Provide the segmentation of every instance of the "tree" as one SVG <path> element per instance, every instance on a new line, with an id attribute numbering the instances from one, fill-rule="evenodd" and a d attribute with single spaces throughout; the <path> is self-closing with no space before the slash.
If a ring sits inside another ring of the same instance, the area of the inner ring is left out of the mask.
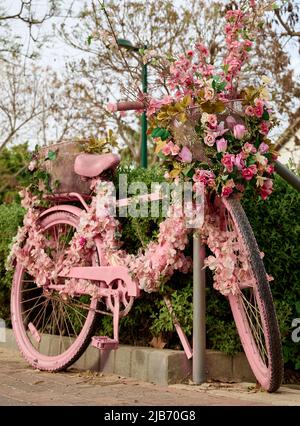
<path id="1" fill-rule="evenodd" d="M 105 104 L 115 99 L 134 98 L 138 92 L 142 60 L 149 60 L 149 89 L 160 94 L 157 86 L 164 87 L 163 74 L 167 63 L 158 59 L 165 55 L 173 56 L 188 49 L 194 40 L 202 40 L 209 48 L 211 62 L 220 59 L 224 42 L 223 28 L 225 9 L 238 7 L 243 1 L 207 1 L 201 2 L 195 0 L 177 4 L 169 0 L 161 0 L 142 2 L 131 0 L 124 2 L 108 1 L 104 8 L 103 1 L 91 0 L 83 6 L 73 27 L 62 26 L 61 35 L 70 46 L 81 51 L 84 58 L 78 62 L 74 61 L 68 68 L 66 83 L 69 98 L 78 117 L 78 134 L 85 136 L 89 133 L 95 134 L 105 125 L 114 127 L 121 138 L 121 146 L 126 147 L 125 152 L 137 161 L 139 155 L 137 121 L 131 113 L 130 119 L 108 113 L 105 109 Z M 248 68 L 244 75 L 246 79 L 258 77 L 267 74 L 272 80 L 271 91 L 279 112 L 287 117 L 298 106 L 294 99 L 299 93 L 299 86 L 293 77 L 293 71 L 289 68 L 290 58 L 278 34 L 274 12 L 270 10 L 266 24 L 259 33 L 258 42 L 252 54 L 252 68 Z M 120 50 L 114 36 L 130 40 L 133 45 L 142 47 L 139 52 Z M 149 48 L 143 51 L 145 44 Z"/>

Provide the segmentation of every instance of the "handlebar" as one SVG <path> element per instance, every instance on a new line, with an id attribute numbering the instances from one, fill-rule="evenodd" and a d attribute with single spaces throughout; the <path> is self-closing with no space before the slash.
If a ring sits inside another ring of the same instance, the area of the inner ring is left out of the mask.
<path id="1" fill-rule="evenodd" d="M 146 107 L 144 103 L 143 102 L 135 101 L 126 101 L 122 102 L 117 102 L 115 105 L 117 111 L 140 110 L 144 110 Z"/>

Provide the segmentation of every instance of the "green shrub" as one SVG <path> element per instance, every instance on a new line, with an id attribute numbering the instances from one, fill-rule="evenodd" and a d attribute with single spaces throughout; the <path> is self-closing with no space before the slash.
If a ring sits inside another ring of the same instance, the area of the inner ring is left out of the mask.
<path id="1" fill-rule="evenodd" d="M 9 252 L 9 248 L 12 238 L 16 234 L 18 226 L 22 224 L 22 220 L 24 215 L 24 209 L 18 204 L 14 203 L 7 205 L 4 204 L 0 205 L 0 279 L 0 317 L 6 320 L 9 320 L 9 301 L 12 278 L 12 273 L 5 270 L 5 262 Z"/>

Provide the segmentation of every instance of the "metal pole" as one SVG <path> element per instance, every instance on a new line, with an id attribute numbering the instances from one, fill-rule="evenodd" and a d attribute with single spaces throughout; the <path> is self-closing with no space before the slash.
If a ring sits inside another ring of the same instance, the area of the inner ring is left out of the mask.
<path id="1" fill-rule="evenodd" d="M 198 232 L 195 232 L 193 236 L 193 380 L 195 384 L 200 384 L 204 382 L 206 378 L 205 370 L 206 338 L 206 330 L 205 321 L 206 317 L 205 313 L 206 309 L 205 298 L 205 272 L 203 268 L 205 255 L 205 247 L 201 242 L 201 238 Z"/>
<path id="2" fill-rule="evenodd" d="M 146 112 L 143 112 L 141 119 L 141 167 L 146 168 L 147 168 L 148 163 L 147 158 L 147 121 Z M 143 93 L 147 93 L 148 88 L 147 71 L 147 64 L 143 64 L 142 71 L 142 87 Z"/>
<path id="3" fill-rule="evenodd" d="M 288 168 L 278 161 L 276 161 L 275 164 L 275 171 L 285 180 L 298 191 L 300 191 L 300 178 L 298 177 L 288 169 Z"/>

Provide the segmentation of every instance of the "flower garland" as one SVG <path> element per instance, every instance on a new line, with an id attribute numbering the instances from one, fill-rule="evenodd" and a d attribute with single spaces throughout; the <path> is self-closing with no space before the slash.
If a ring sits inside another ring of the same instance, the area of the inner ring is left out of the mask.
<path id="1" fill-rule="evenodd" d="M 103 182 L 99 182 L 96 186 L 96 194 L 93 198 L 88 211 L 83 211 L 80 217 L 78 226 L 63 256 L 58 263 L 48 255 L 45 250 L 51 246 L 51 241 L 45 238 L 40 229 L 38 220 L 39 214 L 37 198 L 24 189 L 21 194 L 23 196 L 22 205 L 28 209 L 24 219 L 24 226 L 19 231 L 13 242 L 7 262 L 11 269 L 16 259 L 24 266 L 30 275 L 34 277 L 37 285 L 42 286 L 51 281 L 55 283 L 59 272 L 67 273 L 71 267 L 85 264 L 86 260 L 90 260 L 95 244 L 95 237 L 100 239 L 104 253 L 102 260 L 104 265 L 121 265 L 127 267 L 132 278 L 136 280 L 140 288 L 147 292 L 157 291 L 164 282 L 168 281 L 176 270 L 186 273 L 191 269 L 191 259 L 183 255 L 188 243 L 188 236 L 192 229 L 186 227 L 186 220 L 181 209 L 173 205 L 170 209 L 170 214 L 160 225 L 157 241 L 151 241 L 144 250 L 140 250 L 137 255 L 129 254 L 121 247 L 119 221 L 111 215 L 108 209 L 97 209 L 102 198 L 110 195 L 109 190 L 110 186 Z M 212 253 L 205 261 L 205 266 L 214 271 L 214 288 L 226 296 L 231 293 L 236 294 L 241 283 L 251 285 L 253 278 L 251 274 L 248 259 L 240 245 L 234 228 L 221 230 L 220 225 L 220 218 L 216 211 L 207 211 L 204 224 L 199 231 Z M 90 280 L 65 279 L 64 292 L 71 295 L 82 289 L 92 295 L 96 293 L 96 288 Z"/>

